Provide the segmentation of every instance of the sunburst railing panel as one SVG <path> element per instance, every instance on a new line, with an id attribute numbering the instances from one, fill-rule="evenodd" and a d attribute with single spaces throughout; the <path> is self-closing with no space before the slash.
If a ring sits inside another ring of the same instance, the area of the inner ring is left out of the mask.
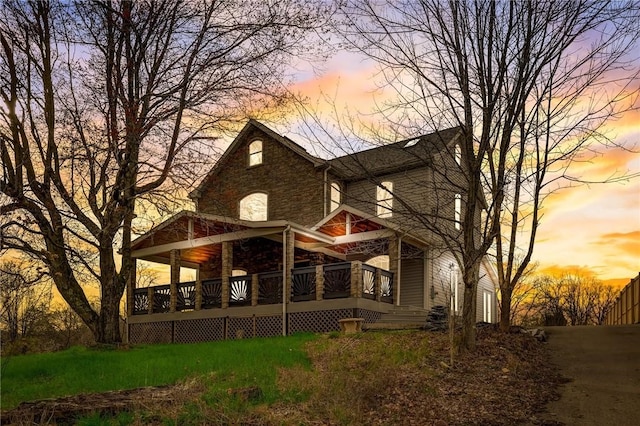
<path id="1" fill-rule="evenodd" d="M 209 280 L 204 280 L 202 283 L 202 309 L 221 308 L 222 292 L 222 279 L 211 279 Z"/>
<path id="2" fill-rule="evenodd" d="M 161 313 L 170 311 L 170 297 L 171 299 L 170 285 L 164 285 L 160 286 L 153 287 L 153 313 Z"/>
<path id="3" fill-rule="evenodd" d="M 148 288 L 138 288 L 134 289 L 133 296 L 133 315 L 147 314 L 149 307 Z"/>
<path id="4" fill-rule="evenodd" d="M 351 262 L 325 265 L 323 269 L 324 273 L 324 299 L 345 298 L 350 297 L 351 281 Z"/>
<path id="5" fill-rule="evenodd" d="M 291 297 L 291 301 L 302 301 L 315 300 L 316 294 L 316 269 L 314 265 L 310 267 L 297 268 L 292 270 Z"/>
<path id="6" fill-rule="evenodd" d="M 247 275 L 243 276 L 230 277 L 230 295 L 229 306 L 244 306 L 251 305 L 251 276 Z"/>
<path id="7" fill-rule="evenodd" d="M 389 303 L 393 303 L 393 273 L 388 271 L 381 270 L 381 301 Z"/>
<path id="8" fill-rule="evenodd" d="M 275 304 L 282 303 L 282 272 L 278 271 L 272 272 L 262 273 L 258 275 L 258 305 L 271 304 Z"/>
<path id="9" fill-rule="evenodd" d="M 177 286 L 177 301 L 176 310 L 181 311 L 186 310 L 190 310 L 195 309 L 195 296 L 196 290 L 195 281 L 180 283 Z"/>
<path id="10" fill-rule="evenodd" d="M 362 267 L 362 278 L 363 282 L 362 289 L 362 295 L 364 298 L 375 299 L 376 268 L 369 265 L 363 264 Z"/>

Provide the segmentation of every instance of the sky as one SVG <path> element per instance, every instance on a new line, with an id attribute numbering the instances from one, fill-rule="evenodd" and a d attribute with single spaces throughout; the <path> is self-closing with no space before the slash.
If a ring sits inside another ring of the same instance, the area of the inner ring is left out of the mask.
<path id="1" fill-rule="evenodd" d="M 640 112 L 636 108 L 608 124 L 607 136 L 625 148 L 605 149 L 602 154 L 585 163 L 577 164 L 572 173 L 587 181 L 601 181 L 612 176 L 635 175 L 635 178 L 607 184 L 578 185 L 558 191 L 550 196 L 543 205 L 543 215 L 536 240 L 533 261 L 538 264 L 537 272 L 546 274 L 579 273 L 595 276 L 606 283 L 616 286 L 623 286 L 640 273 Z M 297 82 L 291 89 L 308 98 L 313 108 L 326 117 L 347 113 L 366 119 L 372 106 L 389 95 L 378 90 L 373 82 L 376 70 L 375 66 L 352 54 L 340 53 L 325 63 L 321 72 L 299 72 Z M 284 128 L 278 128 L 281 132 L 296 141 L 301 138 Z M 330 106 L 324 98 L 331 98 L 336 106 Z"/>

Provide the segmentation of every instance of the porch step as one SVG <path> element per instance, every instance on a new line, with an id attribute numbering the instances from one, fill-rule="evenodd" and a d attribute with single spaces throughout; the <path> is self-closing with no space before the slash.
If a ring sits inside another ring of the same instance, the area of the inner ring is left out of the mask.
<path id="1" fill-rule="evenodd" d="M 372 330 L 386 330 L 409 329 L 418 329 L 424 326 L 429 311 L 421 308 L 406 306 L 397 306 L 391 311 L 382 315 L 380 319 L 374 323 L 365 324 L 362 328 Z"/>

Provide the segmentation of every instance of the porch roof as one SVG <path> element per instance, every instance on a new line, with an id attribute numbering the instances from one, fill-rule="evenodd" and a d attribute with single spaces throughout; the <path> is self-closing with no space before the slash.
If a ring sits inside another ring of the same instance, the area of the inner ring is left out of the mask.
<path id="1" fill-rule="evenodd" d="M 365 239 L 375 239 L 395 233 L 402 237 L 404 241 L 408 242 L 413 245 L 423 248 L 429 245 L 425 240 L 407 231 L 397 224 L 382 218 L 364 212 L 346 204 L 342 204 L 335 210 L 310 229 L 312 229 L 335 237 L 335 244 L 338 245 L 356 241 L 362 241 Z M 365 238 L 368 236 L 372 238 Z"/>
<path id="2" fill-rule="evenodd" d="M 389 237 L 399 231 L 396 226 L 381 219 L 369 216 L 362 212 L 349 206 L 342 205 L 312 228 L 309 228 L 287 220 L 258 221 L 249 221 L 209 214 L 186 211 L 180 212 L 136 239 L 132 243 L 132 257 L 139 259 L 168 264 L 171 250 L 181 250 L 181 261 L 184 266 L 201 264 L 212 257 L 220 254 L 222 242 L 262 237 L 277 241 L 282 241 L 282 232 L 287 229 L 294 231 L 294 246 L 310 251 L 317 251 L 343 258 L 354 246 L 366 241 L 378 240 Z M 427 244 L 402 232 L 404 240 L 422 246 Z"/>
<path id="3" fill-rule="evenodd" d="M 279 234 L 288 228 L 294 230 L 296 243 L 302 244 L 325 245 L 330 245 L 334 243 L 334 238 L 290 221 L 283 220 L 265 221 L 254 222 L 215 215 L 186 211 L 182 211 L 149 231 L 132 242 L 132 254 L 134 258 L 163 263 L 167 263 L 170 250 L 177 249 L 181 250 L 181 257 L 183 264 L 193 263 L 198 264 L 219 253 L 221 248 L 219 243 L 259 237 L 267 237 Z"/>

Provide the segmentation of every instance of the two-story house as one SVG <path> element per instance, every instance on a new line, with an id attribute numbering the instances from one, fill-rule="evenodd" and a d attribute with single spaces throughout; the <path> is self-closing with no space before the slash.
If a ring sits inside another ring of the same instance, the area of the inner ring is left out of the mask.
<path id="1" fill-rule="evenodd" d="M 460 234 L 462 207 L 459 194 L 465 189 L 456 128 L 328 160 L 317 158 L 288 138 L 283 137 L 255 120 L 249 121 L 191 196 L 197 209 L 180 212 L 133 242 L 133 258 L 171 265 L 171 279 L 168 285 L 137 288 L 133 278 L 127 289 L 128 336 L 131 342 L 184 342 L 288 334 L 300 331 L 337 331 L 339 319 L 357 317 L 371 323 L 400 306 L 426 311 L 437 305 L 452 305 L 455 311 L 461 309 L 462 285 L 450 248 L 442 245 L 443 236 Z M 488 264 L 484 264 L 478 291 L 478 321 L 495 322 L 495 279 Z M 196 281 L 180 282 L 180 266 L 196 269 Z"/>

